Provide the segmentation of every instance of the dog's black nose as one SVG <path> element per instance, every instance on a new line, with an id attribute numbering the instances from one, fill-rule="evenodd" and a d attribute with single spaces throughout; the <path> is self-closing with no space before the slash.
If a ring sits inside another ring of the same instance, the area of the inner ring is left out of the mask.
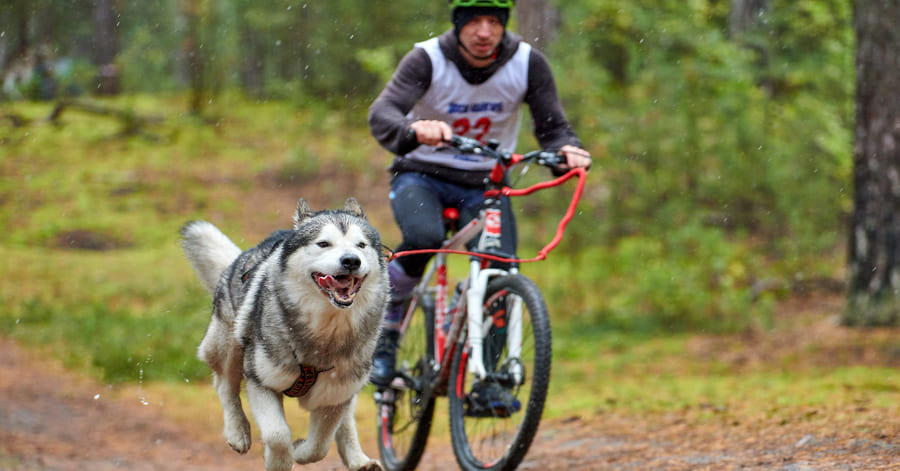
<path id="1" fill-rule="evenodd" d="M 343 268 L 349 271 L 353 271 L 357 269 L 361 266 L 361 260 L 358 256 L 349 254 L 341 257 L 340 261 Z"/>

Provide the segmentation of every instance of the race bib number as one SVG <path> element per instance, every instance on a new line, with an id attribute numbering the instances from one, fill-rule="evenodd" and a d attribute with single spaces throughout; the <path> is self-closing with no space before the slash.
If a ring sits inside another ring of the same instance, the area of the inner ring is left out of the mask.
<path id="1" fill-rule="evenodd" d="M 454 121 L 452 125 L 454 132 L 459 135 L 467 135 L 471 132 L 476 140 L 482 141 L 485 135 L 490 131 L 492 123 L 490 118 L 486 117 L 480 117 L 474 124 L 467 118 L 461 118 Z"/>

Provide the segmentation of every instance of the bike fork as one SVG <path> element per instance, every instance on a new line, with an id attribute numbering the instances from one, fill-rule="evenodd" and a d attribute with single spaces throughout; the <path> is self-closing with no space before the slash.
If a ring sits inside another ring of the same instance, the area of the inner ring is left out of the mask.
<path id="1" fill-rule="evenodd" d="M 467 319 L 468 335 L 467 339 L 470 349 L 470 354 L 468 358 L 468 370 L 479 379 L 483 379 L 488 375 L 483 360 L 483 340 L 494 319 L 484 319 L 484 307 L 487 284 L 492 277 L 516 273 L 515 268 L 510 271 L 498 269 L 481 269 L 481 261 L 473 260 L 470 264 L 470 284 L 467 294 Z M 508 359 L 513 360 L 520 360 L 521 353 L 522 331 L 522 299 L 515 296 L 507 314 L 508 330 L 507 341 Z M 516 383 L 521 384 L 523 376 L 520 362 L 514 361 L 510 365 Z"/>

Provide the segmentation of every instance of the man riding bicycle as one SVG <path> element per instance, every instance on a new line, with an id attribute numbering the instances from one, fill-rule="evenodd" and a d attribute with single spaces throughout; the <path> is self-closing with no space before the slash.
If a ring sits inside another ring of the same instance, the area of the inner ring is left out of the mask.
<path id="1" fill-rule="evenodd" d="M 401 61 L 391 80 L 370 107 L 369 122 L 373 136 L 396 156 L 389 169 L 392 173 L 390 199 L 393 212 L 402 234 L 401 251 L 439 248 L 445 237 L 443 210 L 449 207 L 459 209 L 461 224 L 475 217 L 483 199 L 484 182 L 495 161 L 450 151 L 443 145 L 454 133 L 482 140 L 496 139 L 501 149 L 512 151 L 517 141 L 521 120 L 521 104 L 527 104 L 535 124 L 534 135 L 543 149 L 557 149 L 565 156 L 569 167 L 589 167 L 592 160 L 568 122 L 561 106 L 550 67 L 545 56 L 506 28 L 514 0 L 450 0 L 453 28 L 439 36 L 417 44 Z M 431 254 L 403 256 L 389 263 L 389 273 L 392 291 L 383 329 L 375 355 L 371 383 L 385 388 L 393 378 L 400 323 L 403 316 L 403 302 L 421 278 Z M 501 252 L 514 255 L 517 243 L 514 218 L 508 198 L 503 198 Z"/>

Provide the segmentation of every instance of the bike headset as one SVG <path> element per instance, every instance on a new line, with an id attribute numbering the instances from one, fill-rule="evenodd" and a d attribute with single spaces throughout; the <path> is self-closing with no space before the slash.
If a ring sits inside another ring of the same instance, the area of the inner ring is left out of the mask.
<path id="1" fill-rule="evenodd" d="M 475 17 L 480 16 L 495 16 L 500 22 L 505 30 L 507 24 L 510 16 L 510 12 L 514 5 L 514 0 L 449 0 L 451 11 L 451 19 L 454 26 L 454 31 L 457 41 L 461 47 L 465 48 L 459 40 L 459 36 L 461 28 Z M 482 58 L 472 55 L 478 59 L 487 59 L 487 57 Z"/>

